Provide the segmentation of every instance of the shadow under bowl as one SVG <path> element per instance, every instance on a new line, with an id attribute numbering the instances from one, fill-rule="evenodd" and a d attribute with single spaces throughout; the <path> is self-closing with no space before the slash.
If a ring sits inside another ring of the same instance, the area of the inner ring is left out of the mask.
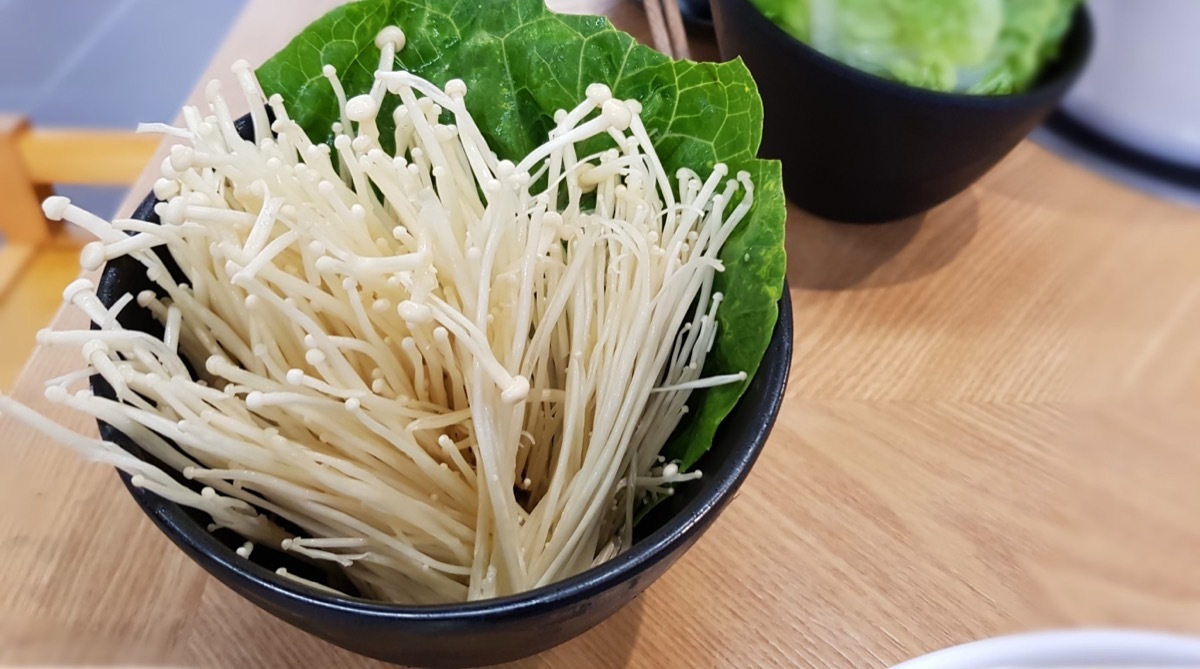
<path id="1" fill-rule="evenodd" d="M 200 566 L 232 590 L 274 616 L 317 637 L 357 653 L 393 663 L 429 667 L 458 667 L 496 664 L 536 654 L 579 635 L 615 613 L 663 574 L 705 531 L 734 496 L 764 446 L 783 399 L 792 351 L 792 316 L 790 298 L 785 286 L 779 317 L 762 364 L 736 407 L 721 425 L 711 448 L 697 464 L 705 476 L 682 486 L 639 523 L 634 545 L 625 553 L 580 575 L 518 595 L 476 602 L 430 606 L 405 606 L 327 594 L 273 573 L 279 566 L 305 578 L 345 588 L 353 588 L 335 571 L 326 572 L 266 546 L 257 546 L 248 560 L 234 553 L 243 540 L 227 530 L 207 531 L 208 517 L 129 484 L 129 476 L 120 475 L 136 502 L 162 532 Z M 124 294 L 156 289 L 140 263 L 126 256 L 107 264 L 97 290 L 102 303 L 109 307 Z M 162 328 L 150 313 L 134 302 L 118 317 L 124 327 L 162 337 Z M 135 455 L 172 472 L 114 427 L 100 422 L 100 435 Z M 137 209 L 133 217 L 157 223 L 153 193 Z M 101 378 L 93 377 L 93 390 L 98 396 L 115 399 L 113 391 Z M 246 136 L 250 123 L 239 119 L 239 130 Z M 196 489 L 196 483 L 175 477 Z"/>
<path id="2" fill-rule="evenodd" d="M 786 194 L 798 206 L 821 217 L 844 222 L 883 222 L 920 214 L 960 193 L 993 167 L 1052 112 L 1084 67 L 1092 46 L 1092 24 L 1083 5 L 1076 10 L 1058 57 L 1047 65 L 1038 82 L 1027 91 L 1006 95 L 973 95 L 937 92 L 897 83 L 859 70 L 835 60 L 796 39 L 765 17 L 749 0 L 712 0 L 715 27 L 722 59 L 742 58 L 756 81 L 765 107 L 761 157 L 782 159 Z"/>

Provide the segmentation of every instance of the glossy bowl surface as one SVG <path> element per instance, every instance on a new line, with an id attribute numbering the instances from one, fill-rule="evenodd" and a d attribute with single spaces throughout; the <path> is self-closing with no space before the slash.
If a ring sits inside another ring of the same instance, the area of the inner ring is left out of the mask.
<path id="1" fill-rule="evenodd" d="M 121 476 L 134 499 L 160 530 L 193 560 L 228 587 L 271 614 L 307 632 L 351 651 L 398 664 L 431 667 L 485 666 L 535 654 L 577 636 L 612 615 L 658 578 L 696 541 L 731 500 L 763 448 L 782 402 L 790 364 L 792 345 L 792 304 L 785 288 L 776 327 L 762 365 L 739 403 L 720 427 L 711 450 L 697 464 L 705 476 L 681 487 L 640 522 L 634 546 L 619 557 L 577 576 L 520 595 L 472 603 L 431 606 L 401 606 L 325 594 L 273 573 L 280 566 L 307 578 L 349 587 L 336 573 L 325 573 L 265 546 L 256 546 L 250 561 L 234 553 L 243 540 L 227 531 L 207 532 L 208 517 L 131 486 L 126 475 Z M 125 256 L 108 263 L 97 289 L 106 307 L 125 294 L 154 288 L 141 264 Z M 132 302 L 119 316 L 124 327 L 161 336 L 161 328 L 149 313 Z M 137 444 L 107 424 L 100 423 L 101 436 L 154 463 Z M 157 223 L 153 193 L 137 209 L 133 217 Z M 92 386 L 97 395 L 114 398 L 111 387 L 96 377 Z M 238 126 L 244 137 L 250 132 L 248 119 L 242 118 Z M 737 606 L 732 602 L 713 602 L 714 606 Z"/>

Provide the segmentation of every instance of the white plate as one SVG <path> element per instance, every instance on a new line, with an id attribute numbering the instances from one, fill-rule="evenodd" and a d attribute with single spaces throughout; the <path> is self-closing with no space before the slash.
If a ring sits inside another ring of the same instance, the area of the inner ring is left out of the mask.
<path id="1" fill-rule="evenodd" d="M 1200 638 L 1173 634 L 1121 630 L 1091 629 L 1087 630 L 1038 632 L 991 638 L 945 649 L 895 665 L 892 669 L 1148 669 L 1200 669 Z"/>

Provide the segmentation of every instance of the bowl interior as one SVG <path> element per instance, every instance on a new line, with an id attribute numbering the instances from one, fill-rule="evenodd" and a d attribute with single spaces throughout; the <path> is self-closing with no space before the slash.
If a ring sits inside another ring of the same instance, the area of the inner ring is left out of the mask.
<path id="1" fill-rule="evenodd" d="M 403 618 L 455 617 L 516 607 L 541 605 L 554 600 L 575 599 L 609 587 L 640 572 L 708 526 L 745 477 L 762 448 L 779 409 L 790 365 L 792 334 L 791 302 L 785 288 L 770 346 L 759 369 L 742 399 L 722 424 L 709 452 L 696 464 L 706 475 L 677 489 L 676 494 L 663 501 L 637 525 L 634 546 L 617 558 L 572 578 L 519 595 L 474 603 L 425 606 L 386 604 L 359 598 L 352 584 L 335 568 L 323 568 L 266 546 L 256 546 L 249 561 L 234 553 L 244 540 L 230 530 L 209 531 L 207 514 L 177 505 L 130 484 L 128 475 L 120 475 L 140 506 L 167 535 L 209 571 L 227 582 L 271 591 L 307 604 L 344 610 L 348 608 Z M 131 257 L 120 257 L 107 264 L 97 289 L 101 302 L 109 306 L 123 295 L 157 288 L 146 276 L 145 268 Z M 187 480 L 144 452 L 138 445 L 112 426 L 99 422 L 102 437 L 172 473 L 181 483 L 197 489 L 197 482 Z M 132 303 L 118 316 L 123 327 L 162 337 L 162 327 L 149 312 Z M 304 578 L 338 588 L 351 596 L 337 598 L 273 573 L 281 567 Z M 155 195 L 149 194 L 132 217 L 157 223 Z M 92 377 L 93 390 L 99 396 L 116 399 L 111 387 L 99 377 Z M 157 251 L 178 281 L 185 277 L 160 247 Z M 248 116 L 237 121 L 242 136 L 251 137 L 252 127 Z"/>

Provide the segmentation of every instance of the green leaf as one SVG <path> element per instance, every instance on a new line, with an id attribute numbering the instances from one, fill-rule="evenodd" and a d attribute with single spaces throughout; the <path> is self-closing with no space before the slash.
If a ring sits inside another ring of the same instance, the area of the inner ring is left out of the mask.
<path id="1" fill-rule="evenodd" d="M 256 72 L 267 94 L 281 94 L 291 115 L 315 139 L 332 140 L 331 126 L 338 118 L 338 104 L 320 70 L 325 63 L 335 66 L 349 96 L 369 91 L 378 59 L 374 36 L 387 25 L 400 26 L 407 42 L 396 58 L 399 66 L 439 85 L 458 77 L 468 85 L 466 104 L 491 147 L 501 157 L 516 161 L 546 140 L 555 110 L 572 108 L 584 98 L 588 84 L 606 83 L 618 98 L 640 100 L 643 118 L 669 175 L 684 165 L 704 174 L 718 162 L 750 173 L 755 185 L 755 205 L 721 253 L 726 268 L 714 284 L 727 297 L 719 310 L 719 333 L 705 370 L 710 374 L 756 371 L 773 331 L 785 273 L 784 228 L 786 215 L 779 163 L 757 159 L 763 112 L 755 84 L 741 61 L 717 64 L 676 61 L 637 43 L 602 17 L 555 14 L 540 0 L 361 0 L 337 8 L 307 28 Z M 689 467 L 710 447 L 716 429 L 745 389 L 746 382 L 694 394 L 689 420 L 673 437 L 663 453 Z M 381 137 L 391 136 L 390 114 L 380 114 Z"/>

